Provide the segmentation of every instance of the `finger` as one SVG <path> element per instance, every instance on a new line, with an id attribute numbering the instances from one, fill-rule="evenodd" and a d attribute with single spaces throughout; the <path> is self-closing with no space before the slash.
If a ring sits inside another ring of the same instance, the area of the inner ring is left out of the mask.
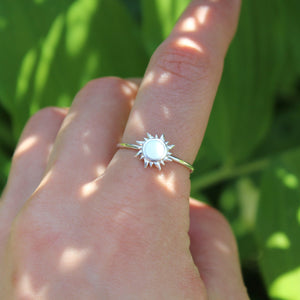
<path id="1" fill-rule="evenodd" d="M 152 57 L 139 91 L 124 133 L 123 142 L 132 143 L 145 137 L 146 132 L 160 135 L 164 133 L 167 140 L 175 146 L 173 154 L 189 162 L 193 162 L 202 140 L 212 105 L 221 76 L 224 58 L 229 44 L 236 29 L 240 4 L 240 0 L 223 0 L 219 1 L 205 0 L 193 0 L 178 22 L 170 35 L 156 51 Z M 136 168 L 140 168 L 140 163 L 127 151 L 121 150 L 124 161 L 135 165 Z M 175 168 L 175 164 L 170 162 L 169 167 Z"/>
<path id="2" fill-rule="evenodd" d="M 50 107 L 41 110 L 34 115 L 29 121 L 24 129 L 14 153 L 9 177 L 7 185 L 3 194 L 3 205 L 1 209 L 1 224 L 10 224 L 10 221 L 15 217 L 27 199 L 34 191 L 42 179 L 47 163 L 50 151 L 56 137 L 58 131 L 67 113 L 67 109 Z"/>
<path id="3" fill-rule="evenodd" d="M 219 212 L 212 208 L 195 200 L 190 199 L 190 238 L 191 242 L 190 249 L 195 263 L 199 270 L 200 275 L 205 284 L 207 290 L 208 298 L 212 300 L 223 299 L 235 299 L 244 300 L 249 299 L 244 285 L 241 273 L 236 243 L 228 222 L 225 219 Z"/>
<path id="4" fill-rule="evenodd" d="M 66 118 L 63 123 L 54 146 L 47 169 L 56 170 L 59 177 L 67 178 L 75 184 L 79 182 L 89 182 L 102 174 L 107 166 L 116 150 L 116 145 L 122 135 L 132 104 L 136 94 L 137 87 L 134 83 L 117 78 L 107 77 L 108 78 L 97 79 L 90 82 L 77 94 Z"/>
<path id="5" fill-rule="evenodd" d="M 182 159 L 191 163 L 194 159 L 202 139 L 220 78 L 225 54 L 236 28 L 239 10 L 240 0 L 222 0 L 218 1 L 202 0 L 193 0 L 179 20 L 169 37 L 155 52 L 147 69 L 145 77 L 140 87 L 126 126 L 122 142 L 136 144 L 136 140 L 143 140 L 147 132 L 160 135 L 164 133 L 167 141 L 175 145 L 172 153 Z M 188 231 L 189 207 L 188 201 L 190 185 L 189 172 L 186 168 L 173 162 L 166 163 L 161 172 L 155 169 L 144 169 L 141 161 L 135 158 L 133 150 L 120 149 L 116 154 L 105 174 L 106 189 L 111 193 L 116 193 L 114 199 L 131 208 L 133 214 L 140 216 L 146 223 L 146 217 L 159 226 L 163 220 L 171 227 L 165 229 L 165 234 L 170 234 L 166 230 L 173 231 L 175 224 L 178 231 L 184 232 Z M 108 184 L 118 182 L 122 195 L 118 195 L 114 184 Z"/>

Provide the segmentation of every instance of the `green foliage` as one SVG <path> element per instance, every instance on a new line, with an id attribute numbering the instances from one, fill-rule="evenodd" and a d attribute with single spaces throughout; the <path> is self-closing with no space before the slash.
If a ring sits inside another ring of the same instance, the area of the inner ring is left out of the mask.
<path id="1" fill-rule="evenodd" d="M 143 21 L 142 26 L 142 30 L 145 44 L 148 54 L 151 55 L 159 44 L 168 36 L 178 18 L 184 10 L 190 1 L 188 0 L 166 0 L 162 1 L 158 0 L 151 1 L 147 0 L 141 0 L 142 6 Z"/>
<path id="2" fill-rule="evenodd" d="M 277 30 L 271 30 L 267 25 L 284 30 L 285 23 L 281 16 L 274 18 L 281 7 L 286 5 L 281 1 L 273 1 L 271 6 L 265 1 L 245 1 L 242 10 L 239 29 L 226 59 L 224 70 L 224 76 L 218 92 L 217 100 L 214 109 L 214 116 L 209 124 L 207 137 L 210 141 L 221 162 L 230 165 L 247 159 L 262 140 L 270 126 L 275 93 L 282 73 L 285 58 L 282 54 L 286 38 L 285 32 L 279 36 Z"/>
<path id="3" fill-rule="evenodd" d="M 244 0 L 237 34 L 230 48 L 224 67 L 224 72 L 204 141 L 196 161 L 196 170 L 192 177 L 192 195 L 216 206 L 227 216 L 237 237 L 240 249 L 242 265 L 252 299 L 299 300 L 300 264 L 299 256 L 300 244 L 298 237 L 300 232 L 300 102 L 300 90 L 296 88 L 300 77 L 300 31 L 299 20 L 300 2 L 296 0 Z M 0 183 L 2 188 L 9 168 L 10 157 L 20 132 L 29 116 L 44 106 L 68 106 L 79 89 L 92 78 L 110 75 L 125 77 L 142 76 L 149 58 L 161 41 L 166 38 L 180 14 L 190 0 L 39 0 L 21 1 L 1 0 L 0 5 Z M 268 297 L 261 287 L 261 275 Z"/>
<path id="4" fill-rule="evenodd" d="M 0 74 L 0 96 L 3 105 L 11 115 L 15 137 L 17 137 L 29 116 L 42 107 L 52 105 L 69 106 L 75 94 L 86 82 L 95 77 L 117 74 L 124 76 L 142 76 L 147 60 L 136 24 L 119 1 L 90 0 L 72 1 L 43 1 L 7 1 L 0 2 L 0 11 L 4 14 L 2 18 L 4 24 L 1 30 L 1 42 L 0 63 L 2 72 Z"/>
<path id="5" fill-rule="evenodd" d="M 264 171 L 261 188 L 261 197 L 264 201 L 260 202 L 258 210 L 255 234 L 256 234 L 259 248 L 262 253 L 260 260 L 261 268 L 268 288 L 271 296 L 275 299 L 298 300 L 300 293 L 300 255 L 300 245 L 299 241 L 300 231 L 300 148 L 297 149 L 275 158 L 270 166 Z"/>

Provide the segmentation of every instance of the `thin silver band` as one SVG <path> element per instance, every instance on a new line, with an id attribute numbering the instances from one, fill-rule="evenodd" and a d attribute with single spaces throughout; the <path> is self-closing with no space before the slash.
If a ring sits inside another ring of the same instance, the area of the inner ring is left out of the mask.
<path id="1" fill-rule="evenodd" d="M 185 161 L 172 155 L 168 156 L 175 162 L 187 168 L 188 168 L 191 173 L 194 171 L 194 167 L 192 165 Z M 118 146 L 116 147 L 120 148 L 129 149 L 138 150 L 140 149 L 138 145 L 126 143 L 120 143 L 116 145 Z"/>

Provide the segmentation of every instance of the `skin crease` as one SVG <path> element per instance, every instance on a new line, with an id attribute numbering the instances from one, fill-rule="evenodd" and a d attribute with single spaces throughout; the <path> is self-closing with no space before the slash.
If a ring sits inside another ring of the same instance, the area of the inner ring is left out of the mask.
<path id="1" fill-rule="evenodd" d="M 2 196 L 0 211 L 0 299 L 32 299 L 36 300 L 61 299 L 158 299 L 249 300 L 242 278 L 235 239 L 228 223 L 221 214 L 211 207 L 189 198 L 190 187 L 189 170 L 173 162 L 167 163 L 160 172 L 154 168 L 143 168 L 143 163 L 136 158 L 132 150 L 116 150 L 118 141 L 132 143 L 143 138 L 146 132 L 153 134 L 165 134 L 167 140 L 176 147 L 171 151 L 177 156 L 189 162 L 193 162 L 200 146 L 220 79 L 225 54 L 236 29 L 240 5 L 239 0 L 194 0 L 185 11 L 170 35 L 154 53 L 142 81 L 138 79 L 125 80 L 111 76 L 91 81 L 77 94 L 70 109 L 47 108 L 40 111 L 28 121 L 15 152 L 8 182 Z"/>

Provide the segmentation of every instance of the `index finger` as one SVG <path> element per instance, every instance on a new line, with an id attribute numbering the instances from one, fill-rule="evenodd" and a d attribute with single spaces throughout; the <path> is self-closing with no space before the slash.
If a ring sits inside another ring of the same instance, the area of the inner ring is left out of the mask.
<path id="1" fill-rule="evenodd" d="M 146 137 L 147 132 L 153 135 L 165 135 L 165 139 L 176 146 L 172 150 L 174 155 L 190 163 L 194 161 L 204 135 L 212 105 L 222 73 L 224 57 L 235 32 L 238 20 L 240 5 L 240 0 L 193 0 L 175 26 L 169 37 L 158 47 L 151 59 L 142 82 L 125 130 L 123 138 L 123 143 L 133 143 Z M 143 164 L 135 158 L 130 150 L 122 150 L 117 153 L 118 161 L 123 163 L 122 168 L 126 173 L 128 169 L 138 170 L 138 176 L 145 173 L 152 174 L 151 170 L 143 170 Z M 167 163 L 163 170 L 176 170 L 176 177 L 183 181 L 189 174 L 187 169 L 174 163 Z"/>

